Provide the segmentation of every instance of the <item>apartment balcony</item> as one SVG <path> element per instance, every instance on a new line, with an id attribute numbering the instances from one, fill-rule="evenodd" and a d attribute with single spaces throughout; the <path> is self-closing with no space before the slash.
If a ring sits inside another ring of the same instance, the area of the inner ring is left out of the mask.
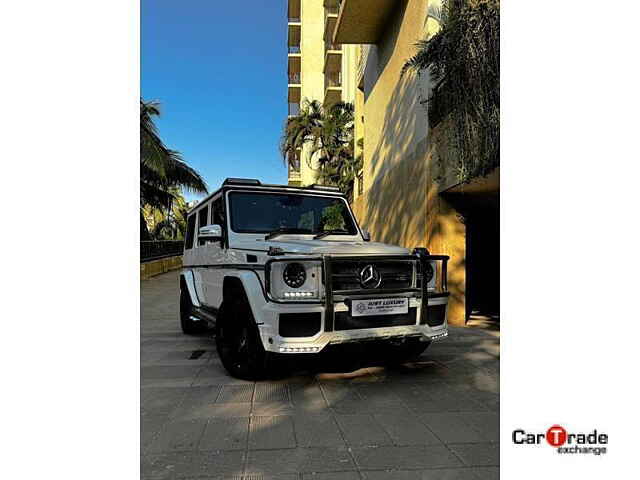
<path id="1" fill-rule="evenodd" d="M 332 72 L 325 75 L 325 91 L 324 106 L 328 107 L 342 100 L 342 79 L 341 72 Z"/>
<path id="2" fill-rule="evenodd" d="M 288 0 L 288 14 L 289 22 L 292 23 L 300 22 L 301 14 L 301 0 Z"/>
<path id="3" fill-rule="evenodd" d="M 300 103 L 290 102 L 288 104 L 288 117 L 293 117 L 299 115 L 300 111 Z"/>
<path id="4" fill-rule="evenodd" d="M 342 45 L 329 42 L 325 42 L 325 58 L 323 71 L 324 73 L 337 72 L 341 70 L 342 64 Z"/>
<path id="5" fill-rule="evenodd" d="M 344 44 L 374 44 L 378 42 L 391 14 L 396 6 L 401 3 L 399 0 L 341 0 L 340 9 L 333 37 L 333 42 Z"/>
<path id="6" fill-rule="evenodd" d="M 329 42 L 332 41 L 334 32 L 338 17 L 338 13 L 337 9 L 333 10 L 325 9 L 324 35 L 323 36 L 324 40 Z"/>
<path id="7" fill-rule="evenodd" d="M 293 22 L 289 18 L 288 27 L 288 42 L 287 42 L 289 49 L 293 48 L 297 48 L 299 53 L 300 46 L 301 40 L 301 24 L 298 18 L 298 22 Z"/>
<path id="8" fill-rule="evenodd" d="M 298 71 L 293 73 L 289 73 L 288 78 L 288 99 L 289 103 L 295 103 L 299 104 L 301 99 L 301 75 Z"/>

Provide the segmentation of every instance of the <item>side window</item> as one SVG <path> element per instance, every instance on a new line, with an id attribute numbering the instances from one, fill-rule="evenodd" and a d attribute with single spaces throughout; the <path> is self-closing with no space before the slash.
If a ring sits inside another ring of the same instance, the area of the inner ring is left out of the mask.
<path id="1" fill-rule="evenodd" d="M 199 210 L 198 217 L 198 229 L 209 224 L 208 221 L 208 216 L 209 210 L 208 206 L 205 206 L 205 207 Z M 198 240 L 198 245 L 204 245 L 204 240 Z"/>
<path id="2" fill-rule="evenodd" d="M 223 195 L 221 195 L 213 201 L 212 208 L 212 224 L 216 224 L 221 226 L 222 230 L 222 239 L 221 246 L 223 249 L 226 244 L 226 216 L 224 208 L 224 199 Z"/>
<path id="3" fill-rule="evenodd" d="M 188 217 L 187 224 L 187 228 L 185 244 L 185 250 L 190 250 L 193 246 L 194 237 L 196 221 L 196 214 L 194 213 Z"/>
<path id="4" fill-rule="evenodd" d="M 223 229 L 223 232 L 225 229 L 225 223 L 226 225 L 225 217 L 223 197 L 219 196 L 213 203 L 213 219 L 212 223 L 220 225 Z"/>

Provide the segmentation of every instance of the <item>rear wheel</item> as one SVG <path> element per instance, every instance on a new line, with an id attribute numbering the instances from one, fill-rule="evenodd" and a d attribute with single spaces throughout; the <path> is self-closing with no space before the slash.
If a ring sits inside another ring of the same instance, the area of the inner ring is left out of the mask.
<path id="1" fill-rule="evenodd" d="M 230 375 L 239 379 L 252 380 L 257 380 L 266 376 L 268 371 L 268 363 L 270 356 L 264 349 L 249 306 L 245 299 L 232 301 L 222 306 L 216 325 L 216 344 L 218 353 L 223 365 Z"/>
<path id="2" fill-rule="evenodd" d="M 180 305 L 180 318 L 181 328 L 184 334 L 195 334 L 203 332 L 206 328 L 206 324 L 204 320 L 193 320 L 193 307 L 189 293 L 187 289 L 181 286 Z"/>

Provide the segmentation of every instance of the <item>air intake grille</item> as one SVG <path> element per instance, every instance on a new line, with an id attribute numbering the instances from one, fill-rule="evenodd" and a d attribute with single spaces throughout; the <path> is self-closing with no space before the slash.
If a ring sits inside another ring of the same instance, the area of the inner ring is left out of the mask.
<path id="1" fill-rule="evenodd" d="M 321 313 L 317 312 L 318 313 L 288 313 L 279 315 L 279 334 L 283 337 L 310 337 L 316 334 L 320 331 L 321 323 Z"/>
<path id="2" fill-rule="evenodd" d="M 432 305 L 428 307 L 427 314 L 427 318 L 426 322 L 429 326 L 433 327 L 441 325 L 444 323 L 446 315 L 446 304 L 439 305 Z M 422 324 L 424 324 L 424 317 L 421 321 Z"/>

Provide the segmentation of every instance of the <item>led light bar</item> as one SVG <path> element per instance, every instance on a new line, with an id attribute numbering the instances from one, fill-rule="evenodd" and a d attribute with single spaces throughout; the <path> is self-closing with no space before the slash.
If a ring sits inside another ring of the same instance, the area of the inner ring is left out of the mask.
<path id="1" fill-rule="evenodd" d="M 280 347 L 279 350 L 282 353 L 310 353 L 317 352 L 319 351 L 319 347 Z"/>
<path id="2" fill-rule="evenodd" d="M 315 292 L 303 291 L 301 292 L 284 292 L 284 298 L 311 298 L 315 296 Z"/>
<path id="3" fill-rule="evenodd" d="M 430 337 L 432 341 L 433 340 L 437 340 L 442 339 L 448 336 L 448 332 L 443 332 L 445 333 L 438 334 Z"/>

